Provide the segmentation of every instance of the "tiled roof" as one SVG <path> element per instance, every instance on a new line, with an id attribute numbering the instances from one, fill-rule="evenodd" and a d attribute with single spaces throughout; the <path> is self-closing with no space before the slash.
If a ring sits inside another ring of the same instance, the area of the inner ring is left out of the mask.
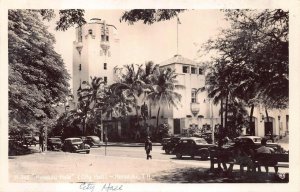
<path id="1" fill-rule="evenodd" d="M 197 65 L 197 63 L 195 61 L 185 58 L 180 55 L 176 54 L 178 55 L 173 55 L 175 56 L 167 60 L 162 62 L 161 64 L 160 62 L 160 66 L 163 66 L 173 64 L 184 64 Z"/>

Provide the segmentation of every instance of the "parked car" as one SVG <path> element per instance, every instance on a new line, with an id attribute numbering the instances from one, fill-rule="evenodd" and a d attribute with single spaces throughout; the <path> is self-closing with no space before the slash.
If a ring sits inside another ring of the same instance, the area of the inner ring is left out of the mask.
<path id="1" fill-rule="evenodd" d="M 34 139 L 36 138 L 31 135 L 25 135 L 23 138 L 23 145 L 27 145 L 25 146 L 31 145 L 29 146 L 34 145 L 36 146 L 37 143 L 38 145 L 38 140 Z"/>
<path id="2" fill-rule="evenodd" d="M 240 146 L 247 145 L 249 148 L 249 145 L 252 149 L 256 149 L 260 147 L 261 145 L 261 140 L 264 138 L 257 136 L 240 136 L 234 139 L 234 145 L 238 145 Z M 274 143 L 270 140 L 269 139 L 266 146 L 269 147 L 273 148 L 275 151 L 276 152 L 280 153 L 283 152 L 283 148 L 277 143 Z"/>
<path id="3" fill-rule="evenodd" d="M 205 139 L 207 142 L 208 143 L 210 143 L 211 144 L 213 140 L 212 139 L 212 133 L 204 133 L 200 135 L 200 137 Z"/>
<path id="4" fill-rule="evenodd" d="M 172 137 L 168 139 L 164 145 L 163 143 L 162 150 L 165 150 L 165 153 L 170 154 L 170 153 L 172 154 L 175 148 L 179 142 L 181 138 L 182 137 Z"/>
<path id="5" fill-rule="evenodd" d="M 52 151 L 56 150 L 60 150 L 62 146 L 62 142 L 60 138 L 50 137 L 52 138 L 48 138 L 47 141 L 47 149 L 50 150 L 54 150 Z"/>
<path id="6" fill-rule="evenodd" d="M 90 147 L 95 146 L 101 147 L 99 146 L 101 146 L 101 142 L 99 137 L 97 136 L 86 136 L 86 140 L 84 142 L 90 146 Z"/>
<path id="7" fill-rule="evenodd" d="M 83 143 L 83 142 L 81 138 L 66 138 L 64 141 L 64 142 L 62 146 L 62 150 L 65 152 L 86 152 L 87 154 L 90 153 L 90 146 L 87 144 Z"/>
<path id="8" fill-rule="evenodd" d="M 167 137 L 169 138 L 163 138 L 161 142 L 162 147 L 163 146 L 167 144 L 170 140 L 172 138 Z"/>
<path id="9" fill-rule="evenodd" d="M 214 147 L 216 146 L 212 144 L 208 144 L 206 140 L 204 138 L 191 137 L 187 138 L 181 138 L 174 150 L 174 155 L 175 153 L 177 158 L 182 158 L 182 156 L 191 156 L 191 158 L 194 158 L 196 156 L 200 156 L 202 160 L 208 159 L 209 155 L 209 149 L 210 147 Z"/>

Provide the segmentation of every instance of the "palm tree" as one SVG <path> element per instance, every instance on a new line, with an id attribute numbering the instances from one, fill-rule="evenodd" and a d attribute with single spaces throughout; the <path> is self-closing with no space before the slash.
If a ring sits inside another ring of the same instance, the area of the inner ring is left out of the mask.
<path id="1" fill-rule="evenodd" d="M 201 90 L 206 90 L 208 93 L 208 97 L 213 99 L 213 104 L 217 104 L 221 102 L 221 123 L 225 136 L 228 132 L 228 124 L 227 126 L 228 118 L 228 107 L 229 103 L 235 102 L 237 99 L 235 90 L 237 89 L 238 85 L 239 82 L 237 82 L 234 75 L 236 71 L 235 70 L 230 64 L 229 62 L 224 59 L 218 59 L 220 60 L 216 60 L 216 64 L 214 66 L 209 68 L 210 70 L 207 75 L 206 78 L 206 84 L 205 89 Z M 225 99 L 225 123 L 223 127 L 223 115 L 224 111 L 223 106 L 223 102 Z"/>
<path id="2" fill-rule="evenodd" d="M 143 72 L 142 65 L 136 65 L 132 64 L 130 65 L 125 65 L 124 68 L 115 68 L 115 75 L 119 78 L 118 82 L 115 83 L 111 85 L 112 92 L 116 93 L 117 92 L 122 95 L 127 102 L 131 100 L 131 106 L 135 107 L 137 122 L 139 125 L 139 118 L 138 109 L 139 111 L 138 99 L 144 92 L 145 84 L 143 80 L 141 78 Z M 136 133 L 137 135 L 138 133 L 139 129 Z"/>
<path id="3" fill-rule="evenodd" d="M 87 118 L 91 115 L 95 108 L 99 108 L 101 104 L 101 102 L 104 96 L 103 91 L 103 89 L 101 85 L 105 85 L 106 83 L 103 79 L 99 77 L 96 77 L 92 78 L 91 76 L 91 83 L 84 81 L 82 84 L 86 85 L 82 88 L 77 91 L 78 97 L 78 111 L 82 118 L 83 131 L 83 135 L 85 135 L 86 124 Z"/>
<path id="4" fill-rule="evenodd" d="M 146 98 L 150 101 L 151 104 L 155 106 L 159 106 L 158 108 L 157 115 L 157 124 L 156 126 L 158 130 L 158 121 L 160 110 L 160 106 L 162 105 L 168 105 L 168 108 L 172 106 L 177 107 L 177 103 L 181 100 L 181 95 L 176 92 L 175 93 L 176 89 L 184 88 L 184 86 L 180 85 L 177 84 L 176 76 L 175 71 L 170 69 L 171 68 L 157 68 L 154 72 L 150 77 L 152 84 L 150 87 L 150 92 L 148 93 Z"/>

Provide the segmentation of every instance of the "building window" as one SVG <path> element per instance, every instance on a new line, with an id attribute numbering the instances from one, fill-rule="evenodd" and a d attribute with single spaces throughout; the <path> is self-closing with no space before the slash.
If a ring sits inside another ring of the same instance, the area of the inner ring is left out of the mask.
<path id="1" fill-rule="evenodd" d="M 105 35 L 101 35 L 101 41 L 105 41 Z"/>
<path id="2" fill-rule="evenodd" d="M 89 29 L 88 32 L 91 36 L 93 33 L 92 29 Z"/>
<path id="3" fill-rule="evenodd" d="M 104 76 L 104 82 L 107 83 L 107 78 L 108 77 Z"/>
<path id="4" fill-rule="evenodd" d="M 106 36 L 106 41 L 109 41 L 109 36 Z"/>
<path id="5" fill-rule="evenodd" d="M 195 67 L 191 67 L 191 74 L 196 74 L 196 68 Z"/>
<path id="6" fill-rule="evenodd" d="M 78 42 L 82 42 L 82 28 L 80 26 L 78 29 Z"/>
<path id="7" fill-rule="evenodd" d="M 107 68 L 107 63 L 104 63 L 104 70 L 108 69 Z"/>
<path id="8" fill-rule="evenodd" d="M 183 68 L 183 73 L 188 73 L 188 66 L 183 66 L 183 67 L 182 70 Z"/>
<path id="9" fill-rule="evenodd" d="M 81 64 L 79 64 L 79 71 L 83 70 L 82 69 Z"/>
<path id="10" fill-rule="evenodd" d="M 192 103 L 196 103 L 196 90 L 193 89 L 191 93 L 191 101 Z"/>
<path id="11" fill-rule="evenodd" d="M 203 75 L 203 69 L 201 68 L 199 68 L 199 75 Z"/>

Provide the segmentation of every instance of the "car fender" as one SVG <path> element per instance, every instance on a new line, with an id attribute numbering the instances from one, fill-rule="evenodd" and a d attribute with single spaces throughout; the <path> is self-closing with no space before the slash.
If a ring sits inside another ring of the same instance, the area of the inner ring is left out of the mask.
<path id="1" fill-rule="evenodd" d="M 90 145 L 86 144 L 84 144 L 84 148 L 86 149 L 90 149 Z"/>

